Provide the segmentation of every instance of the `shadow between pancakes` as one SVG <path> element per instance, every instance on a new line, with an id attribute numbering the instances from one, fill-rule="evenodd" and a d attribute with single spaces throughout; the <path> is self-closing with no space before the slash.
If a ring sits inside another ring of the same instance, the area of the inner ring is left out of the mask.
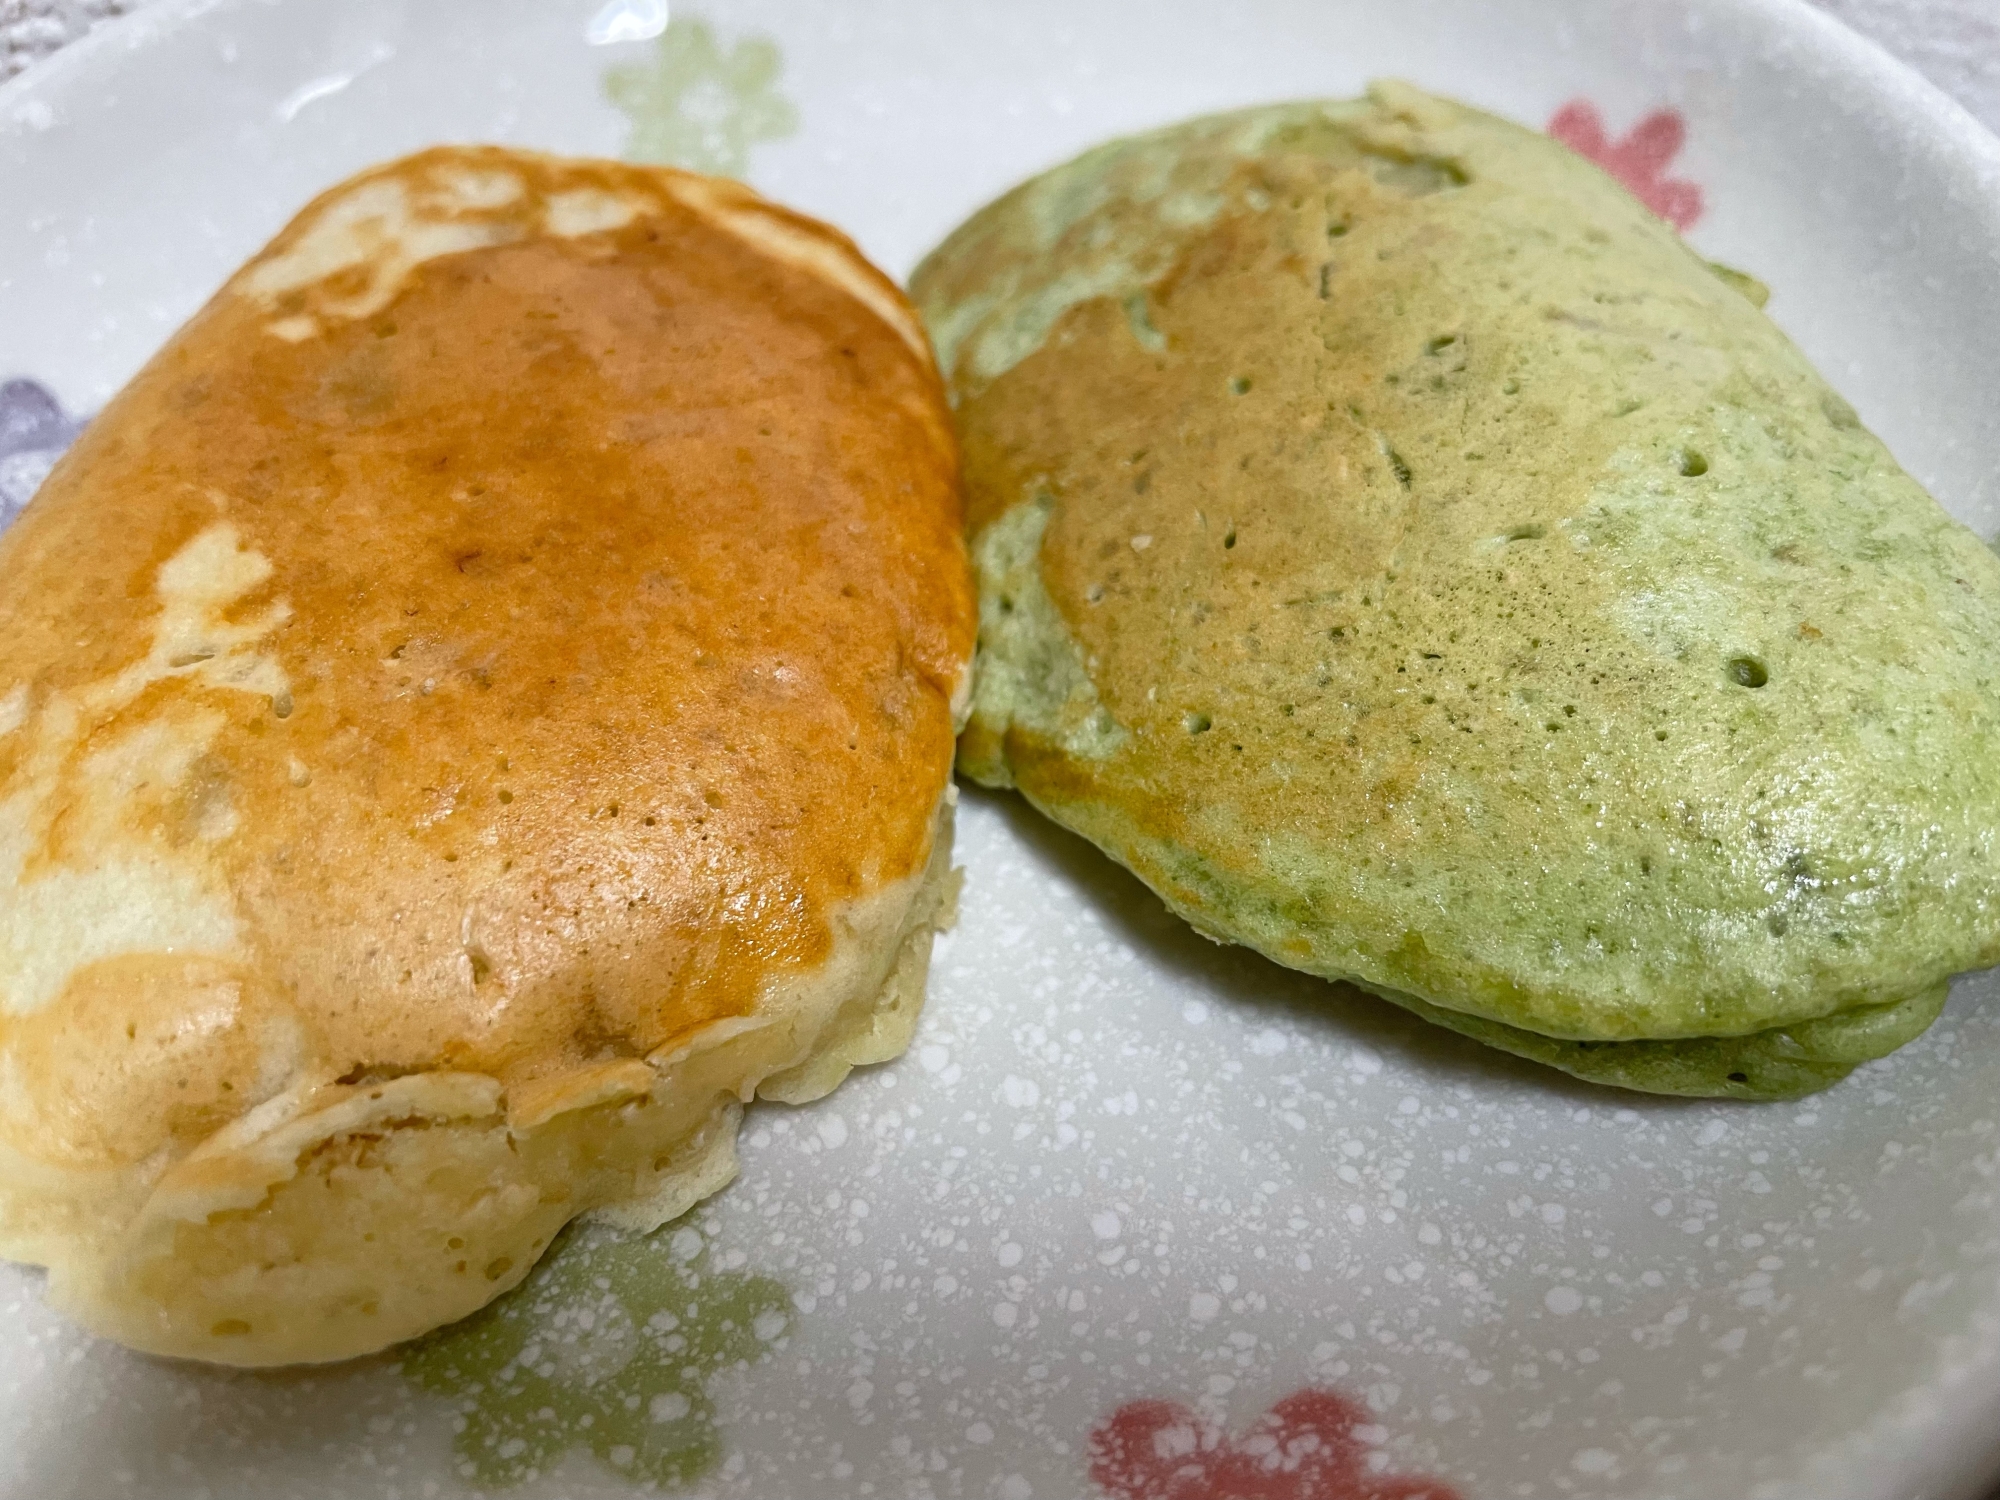
<path id="1" fill-rule="evenodd" d="M 1246 947 L 1212 942 L 1176 915 L 1138 878 L 1085 839 L 1044 816 L 1018 793 L 994 791 L 960 780 L 961 797 L 996 814 L 1036 858 L 1088 892 L 1109 926 L 1164 967 L 1212 992 L 1216 999 L 1251 1017 L 1282 1020 L 1324 1036 L 1335 1035 L 1413 1060 L 1435 1081 L 1449 1087 L 1506 1085 L 1540 1093 L 1552 1106 L 1647 1109 L 1675 1112 L 1718 1106 L 1759 1109 L 1760 1102 L 1650 1094 L 1587 1082 L 1448 1031 L 1344 982 L 1330 981 L 1281 965 Z M 969 886 L 965 900 L 979 900 L 976 886 Z"/>

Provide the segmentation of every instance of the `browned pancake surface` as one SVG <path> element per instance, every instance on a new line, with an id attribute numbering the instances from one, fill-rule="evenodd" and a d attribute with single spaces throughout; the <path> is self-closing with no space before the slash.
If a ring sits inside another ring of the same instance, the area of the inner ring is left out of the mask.
<path id="1" fill-rule="evenodd" d="M 485 172 L 521 183 L 511 203 L 472 202 L 460 216 L 491 243 L 414 263 L 382 298 L 383 235 L 372 261 L 275 294 L 258 270 L 297 248 L 313 209 L 215 298 L 98 418 L 0 547 L 0 627 L 11 732 L 0 739 L 0 791 L 23 815 L 18 884 L 103 873 L 107 840 L 152 881 L 207 892 L 230 943 L 84 937 L 66 975 L 39 956 L 9 964 L 7 1047 L 53 1053 L 75 1089 L 74 1126 L 111 1105 L 87 1055 L 53 1034 L 160 1030 L 137 1093 L 183 1094 L 188 1131 L 233 1116 L 249 1055 L 284 1047 L 332 1074 L 459 1068 L 518 1083 L 605 1058 L 643 1056 L 713 1020 L 750 1011 L 760 986 L 826 959 L 835 908 L 921 871 L 952 752 L 952 707 L 974 630 L 951 447 L 929 358 L 879 308 L 901 300 L 835 233 L 716 183 L 676 194 L 677 174 L 484 149 L 441 149 L 361 178 L 398 185 L 436 221 Z M 590 233 L 549 233 L 551 202 L 622 203 L 626 221 Z M 842 263 L 847 286 L 807 262 L 800 245 Z M 186 616 L 166 640 L 176 587 Z"/>

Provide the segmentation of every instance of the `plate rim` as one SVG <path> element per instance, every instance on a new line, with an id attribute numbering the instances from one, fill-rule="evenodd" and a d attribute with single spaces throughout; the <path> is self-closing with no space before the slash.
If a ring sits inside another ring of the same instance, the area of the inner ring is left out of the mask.
<path id="1" fill-rule="evenodd" d="M 1905 139 L 1985 198 L 1986 209 L 2000 232 L 2000 134 L 1916 68 L 1842 19 L 1807 0 L 1677 0 L 1684 14 L 1756 28 L 1803 44 L 1781 67 L 1806 77 L 1823 70 L 1856 91 L 1839 107 L 1872 106 Z M 1987 1351 L 1981 1366 L 1942 1372 L 1874 1407 L 1874 1421 L 1888 1419 L 1897 1401 L 1921 1390 L 1940 1403 L 1925 1443 L 1894 1477 L 1898 1493 L 1947 1500 L 2000 1500 L 2000 1382 L 1984 1378 L 2000 1365 L 2000 1349 Z M 106 20 L 0 84 L 0 132 L 16 136 L 17 148 L 32 151 L 41 130 L 26 124 L 24 109 L 34 99 L 60 107 L 71 91 L 88 87 L 101 70 L 138 62 L 151 44 L 223 13 L 298 4 L 300 0 L 152 0 L 140 8 Z M 422 0 L 393 0 L 406 11 Z M 1533 0 L 1509 0 L 1527 12 Z M 1991 247 L 2000 260 L 2000 236 Z"/>
<path id="2" fill-rule="evenodd" d="M 1937 145 L 1963 153 L 2000 191 L 2000 135 L 1972 114 L 1970 109 L 1914 67 L 1836 16 L 1807 0 L 1679 0 L 1680 4 L 1767 25 L 1810 40 L 1890 100 L 1908 106 L 1897 113 L 1906 126 L 1921 124 L 1937 133 Z M 58 91 L 82 81 L 79 77 L 116 51 L 137 52 L 153 37 L 176 31 L 212 13 L 258 5 L 271 9 L 297 0 L 151 0 L 140 8 L 103 21 L 79 38 L 0 83 L 0 111 L 31 94 Z M 407 10 L 413 0 L 397 0 Z"/>

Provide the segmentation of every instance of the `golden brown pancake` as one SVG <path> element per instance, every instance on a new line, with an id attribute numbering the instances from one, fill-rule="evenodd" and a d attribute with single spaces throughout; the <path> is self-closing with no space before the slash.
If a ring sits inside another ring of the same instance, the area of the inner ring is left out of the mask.
<path id="1" fill-rule="evenodd" d="M 929 348 L 902 296 L 839 234 L 725 181 L 489 148 L 442 148 L 366 172 L 317 199 L 178 333 L 93 423 L 0 547 L 0 1250 L 51 1267 L 51 1298 L 94 1330 L 147 1350 L 246 1365 L 333 1359 L 373 1350 L 469 1312 L 520 1280 L 563 1223 L 588 1210 L 651 1227 L 728 1181 L 741 1102 L 809 1099 L 906 1045 L 948 895 L 950 767 L 975 628 L 951 433 Z"/>

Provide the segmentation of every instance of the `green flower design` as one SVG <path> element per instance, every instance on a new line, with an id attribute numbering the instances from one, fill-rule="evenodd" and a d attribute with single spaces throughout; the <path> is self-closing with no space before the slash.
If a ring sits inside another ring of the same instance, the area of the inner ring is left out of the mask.
<path id="1" fill-rule="evenodd" d="M 783 58 L 776 44 L 764 36 L 745 37 L 725 54 L 718 46 L 711 28 L 703 21 L 677 17 L 660 37 L 655 58 L 648 64 L 614 66 L 605 73 L 605 94 L 632 122 L 624 154 L 628 159 L 669 164 L 740 179 L 748 169 L 750 148 L 758 142 L 783 138 L 798 130 L 797 112 L 776 88 Z"/>
<path id="2" fill-rule="evenodd" d="M 720 1457 L 721 1441 L 705 1384 L 719 1369 L 760 1360 L 792 1325 L 789 1294 L 771 1278 L 708 1270 L 699 1232 L 686 1228 L 640 1238 L 587 1229 L 565 1235 L 521 1286 L 478 1313 L 407 1347 L 402 1362 L 403 1374 L 424 1390 L 462 1400 L 456 1443 L 461 1475 L 485 1487 L 513 1485 L 547 1472 L 574 1446 L 586 1445 L 623 1476 L 662 1485 L 685 1484 L 709 1470 Z"/>

